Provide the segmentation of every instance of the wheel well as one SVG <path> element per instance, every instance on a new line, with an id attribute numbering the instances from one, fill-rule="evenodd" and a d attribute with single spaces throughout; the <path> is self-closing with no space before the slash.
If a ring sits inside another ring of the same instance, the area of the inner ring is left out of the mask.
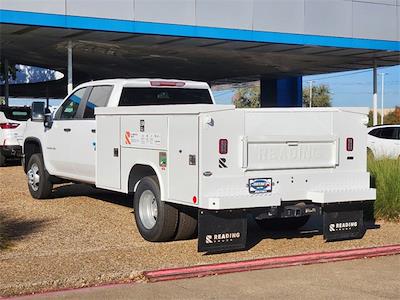
<path id="1" fill-rule="evenodd" d="M 137 164 L 131 169 L 129 176 L 128 187 L 128 191 L 129 193 L 133 193 L 136 189 L 137 185 L 141 179 L 147 176 L 156 176 L 158 180 L 157 175 L 155 171 L 152 167 L 147 165 Z"/>
<path id="2" fill-rule="evenodd" d="M 26 173 L 28 163 L 32 155 L 38 153 L 42 153 L 42 150 L 41 145 L 39 141 L 35 139 L 27 139 L 24 143 L 24 166 L 23 166 Z"/>

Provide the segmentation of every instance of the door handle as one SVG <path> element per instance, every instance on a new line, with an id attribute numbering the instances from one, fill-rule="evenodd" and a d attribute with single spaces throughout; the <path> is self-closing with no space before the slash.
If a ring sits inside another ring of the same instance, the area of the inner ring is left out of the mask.
<path id="1" fill-rule="evenodd" d="M 69 128 L 64 128 L 65 133 L 66 132 L 70 132 L 72 130 Z"/>
<path id="2" fill-rule="evenodd" d="M 96 133 L 96 129 L 91 129 L 92 134 L 93 133 Z"/>

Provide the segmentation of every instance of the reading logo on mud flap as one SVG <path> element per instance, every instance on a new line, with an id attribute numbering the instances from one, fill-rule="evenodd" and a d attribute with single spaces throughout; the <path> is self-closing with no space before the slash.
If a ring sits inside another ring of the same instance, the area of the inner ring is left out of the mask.
<path id="1" fill-rule="evenodd" d="M 231 242 L 236 239 L 239 239 L 241 236 L 240 232 L 233 232 L 231 233 L 224 233 L 218 234 L 206 235 L 205 240 L 206 244 L 222 243 L 227 242 Z"/>
<path id="2" fill-rule="evenodd" d="M 351 230 L 358 227 L 358 222 L 356 221 L 352 222 L 348 222 L 334 223 L 329 224 L 329 230 L 330 232 L 341 231 L 346 231 Z"/>

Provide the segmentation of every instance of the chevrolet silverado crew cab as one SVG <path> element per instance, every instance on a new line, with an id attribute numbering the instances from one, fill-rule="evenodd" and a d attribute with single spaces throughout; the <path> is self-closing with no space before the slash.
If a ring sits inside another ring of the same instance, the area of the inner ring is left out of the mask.
<path id="1" fill-rule="evenodd" d="M 31 195 L 39 200 L 51 196 L 53 184 L 65 181 L 88 183 L 102 189 L 129 194 L 134 197 L 134 212 L 138 230 L 144 239 L 155 242 L 186 239 L 198 234 L 198 250 L 209 252 L 246 248 L 247 222 L 250 216 L 263 228 L 267 229 L 278 225 L 294 228 L 304 225 L 311 215 L 323 215 L 324 236 L 327 241 L 362 237 L 364 233 L 363 206 L 375 199 L 375 190 L 370 188 L 370 177 L 366 169 L 367 109 L 351 108 L 281 108 L 237 109 L 231 105 L 216 105 L 209 87 L 206 83 L 189 81 L 157 79 L 117 79 L 90 82 L 80 85 L 67 97 L 54 115 L 44 115 L 44 106 L 34 102 L 32 120 L 27 123 L 24 142 L 25 168 Z"/>
<path id="2" fill-rule="evenodd" d="M 0 167 L 5 166 L 7 159 L 21 159 L 22 155 L 22 151 L 23 135 L 25 127 L 26 122 L 31 116 L 31 111 L 30 107 L 12 106 L 12 107 L 1 105 L 0 108 Z"/>

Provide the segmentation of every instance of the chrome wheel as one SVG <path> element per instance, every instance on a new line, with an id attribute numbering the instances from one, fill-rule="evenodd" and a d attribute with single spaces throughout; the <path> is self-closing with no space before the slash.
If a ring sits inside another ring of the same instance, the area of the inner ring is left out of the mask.
<path id="1" fill-rule="evenodd" d="M 146 229 L 151 229 L 155 226 L 157 218 L 158 211 L 157 202 L 156 198 L 152 191 L 148 190 L 145 190 L 141 195 L 139 199 L 139 213 L 140 219 L 143 225 Z"/>
<path id="2" fill-rule="evenodd" d="M 37 164 L 35 163 L 33 163 L 30 168 L 28 172 L 27 171 L 29 185 L 31 186 L 32 190 L 37 191 L 38 191 L 39 187 L 40 177 L 39 172 L 39 168 Z"/>

